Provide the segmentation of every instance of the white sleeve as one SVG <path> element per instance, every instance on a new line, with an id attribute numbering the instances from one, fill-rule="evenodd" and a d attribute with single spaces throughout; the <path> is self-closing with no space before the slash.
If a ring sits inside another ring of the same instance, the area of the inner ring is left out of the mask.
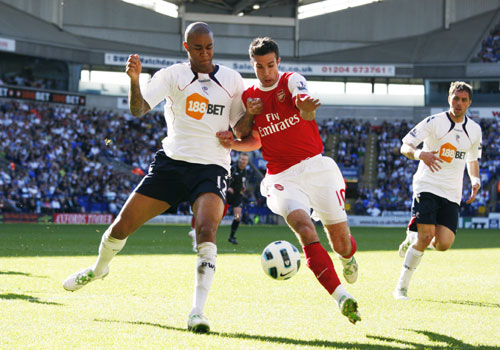
<path id="1" fill-rule="evenodd" d="M 469 152 L 467 152 L 466 161 L 468 162 L 477 160 L 481 158 L 482 152 L 482 135 L 480 127 L 479 128 L 479 134 L 474 143 L 473 143 Z"/>
<path id="2" fill-rule="evenodd" d="M 408 144 L 412 144 L 416 147 L 426 138 L 430 135 L 432 128 L 432 120 L 435 118 L 431 116 L 426 118 L 419 123 L 412 129 L 408 133 L 402 140 L 402 142 Z"/>
<path id="3" fill-rule="evenodd" d="M 245 113 L 246 109 L 243 103 L 242 99 L 242 95 L 245 89 L 244 82 L 240 74 L 235 71 L 235 77 L 234 81 L 235 85 L 231 102 L 229 118 L 230 118 L 230 124 L 231 128 L 234 128 L 238 121 L 242 118 Z"/>
<path id="4" fill-rule="evenodd" d="M 142 94 L 144 99 L 149 105 L 152 110 L 156 105 L 157 105 L 164 100 L 169 93 L 170 89 L 170 84 L 171 82 L 169 78 L 171 75 L 167 68 L 163 68 L 155 73 L 151 79 L 146 83 L 142 89 Z"/>
<path id="5" fill-rule="evenodd" d="M 289 77 L 288 82 L 288 88 L 292 95 L 292 98 L 294 98 L 298 95 L 310 95 L 308 90 L 307 87 L 307 82 L 305 78 L 301 75 L 297 73 L 294 73 Z"/>

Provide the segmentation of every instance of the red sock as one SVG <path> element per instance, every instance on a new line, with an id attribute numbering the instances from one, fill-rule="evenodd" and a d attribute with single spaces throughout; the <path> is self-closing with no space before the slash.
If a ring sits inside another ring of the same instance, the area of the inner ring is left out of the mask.
<path id="1" fill-rule="evenodd" d="M 194 215 L 192 216 L 191 225 L 192 229 L 196 228 L 195 227 L 195 219 Z"/>
<path id="2" fill-rule="evenodd" d="M 356 242 L 354 238 L 350 233 L 349 236 L 352 245 L 352 249 L 349 255 L 345 256 L 342 257 L 347 259 L 351 258 L 354 255 L 357 250 L 357 246 Z"/>
<path id="3" fill-rule="evenodd" d="M 307 266 L 311 269 L 322 286 L 327 290 L 329 294 L 332 294 L 341 283 L 336 273 L 331 259 L 328 253 L 321 244 L 318 242 L 303 247 Z"/>

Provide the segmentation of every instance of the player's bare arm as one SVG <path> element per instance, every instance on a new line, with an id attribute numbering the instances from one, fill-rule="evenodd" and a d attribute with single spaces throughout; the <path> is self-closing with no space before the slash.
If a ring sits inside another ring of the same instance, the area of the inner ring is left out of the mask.
<path id="1" fill-rule="evenodd" d="M 472 187 L 471 192 L 470 198 L 466 201 L 466 205 L 472 203 L 475 199 L 478 192 L 481 186 L 479 175 L 479 164 L 477 160 L 473 161 L 471 161 L 467 163 L 467 169 L 471 183 Z"/>
<path id="2" fill-rule="evenodd" d="M 142 64 L 141 64 L 139 55 L 135 54 L 129 55 L 126 65 L 126 73 L 130 78 L 129 101 L 129 107 L 132 114 L 133 115 L 138 117 L 143 115 L 150 111 L 151 109 L 147 102 L 143 98 L 140 88 L 139 79 L 142 69 Z"/>
<path id="3" fill-rule="evenodd" d="M 238 151 L 243 152 L 247 152 L 255 150 L 260 148 L 261 144 L 260 137 L 257 131 L 252 130 L 251 134 L 246 137 L 242 139 L 234 139 L 233 133 L 231 131 L 227 131 L 217 132 L 216 136 L 223 147 L 232 149 Z"/>
<path id="4" fill-rule="evenodd" d="M 300 110 L 300 115 L 302 119 L 307 120 L 314 120 L 315 118 L 316 110 L 321 104 L 319 100 L 320 99 L 315 99 L 309 96 L 297 96 L 296 103 L 297 108 Z"/>
<path id="5" fill-rule="evenodd" d="M 263 108 L 263 104 L 260 98 L 248 98 L 246 105 L 246 113 L 237 123 L 234 130 L 237 138 L 243 139 L 250 134 L 252 129 L 255 116 L 261 113 Z"/>
<path id="6" fill-rule="evenodd" d="M 400 149 L 401 154 L 402 154 L 408 158 L 414 160 L 421 160 L 429 167 L 432 172 L 438 172 L 442 167 L 438 164 L 444 161 L 436 156 L 438 152 L 437 151 L 433 152 L 426 152 L 421 150 L 417 150 L 413 144 L 407 143 L 403 143 Z"/>

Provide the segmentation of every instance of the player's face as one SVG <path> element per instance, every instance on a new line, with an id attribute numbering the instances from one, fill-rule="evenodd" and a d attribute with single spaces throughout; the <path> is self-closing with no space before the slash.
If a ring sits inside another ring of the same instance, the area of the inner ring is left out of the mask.
<path id="1" fill-rule="evenodd" d="M 238 163 L 239 161 L 239 167 L 240 169 L 244 169 L 247 165 L 249 160 L 248 156 L 240 156 Z"/>
<path id="2" fill-rule="evenodd" d="M 456 90 L 448 99 L 450 107 L 450 111 L 456 118 L 461 119 L 464 117 L 467 110 L 471 104 L 471 100 L 468 92 L 463 90 Z"/>
<path id="3" fill-rule="evenodd" d="M 268 54 L 260 56 L 255 55 L 252 59 L 252 62 L 256 75 L 263 87 L 269 87 L 273 85 L 278 81 L 279 77 L 279 71 L 278 69 L 280 61 L 280 58 L 276 58 L 276 53 L 268 53 Z"/>
<path id="4" fill-rule="evenodd" d="M 187 51 L 191 66 L 191 67 L 195 72 L 204 73 L 208 73 L 212 72 L 214 68 L 212 63 L 214 52 L 213 35 L 210 33 L 199 33 L 201 34 L 192 33 L 187 42 L 184 42 L 184 47 Z"/>

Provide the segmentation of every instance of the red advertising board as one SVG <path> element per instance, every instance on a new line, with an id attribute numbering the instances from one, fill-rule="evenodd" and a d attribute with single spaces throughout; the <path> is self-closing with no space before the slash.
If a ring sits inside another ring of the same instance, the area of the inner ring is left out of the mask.
<path id="1" fill-rule="evenodd" d="M 89 214 L 67 213 L 58 213 L 54 214 L 53 223 L 60 224 L 111 224 L 113 219 L 113 214 Z"/>

